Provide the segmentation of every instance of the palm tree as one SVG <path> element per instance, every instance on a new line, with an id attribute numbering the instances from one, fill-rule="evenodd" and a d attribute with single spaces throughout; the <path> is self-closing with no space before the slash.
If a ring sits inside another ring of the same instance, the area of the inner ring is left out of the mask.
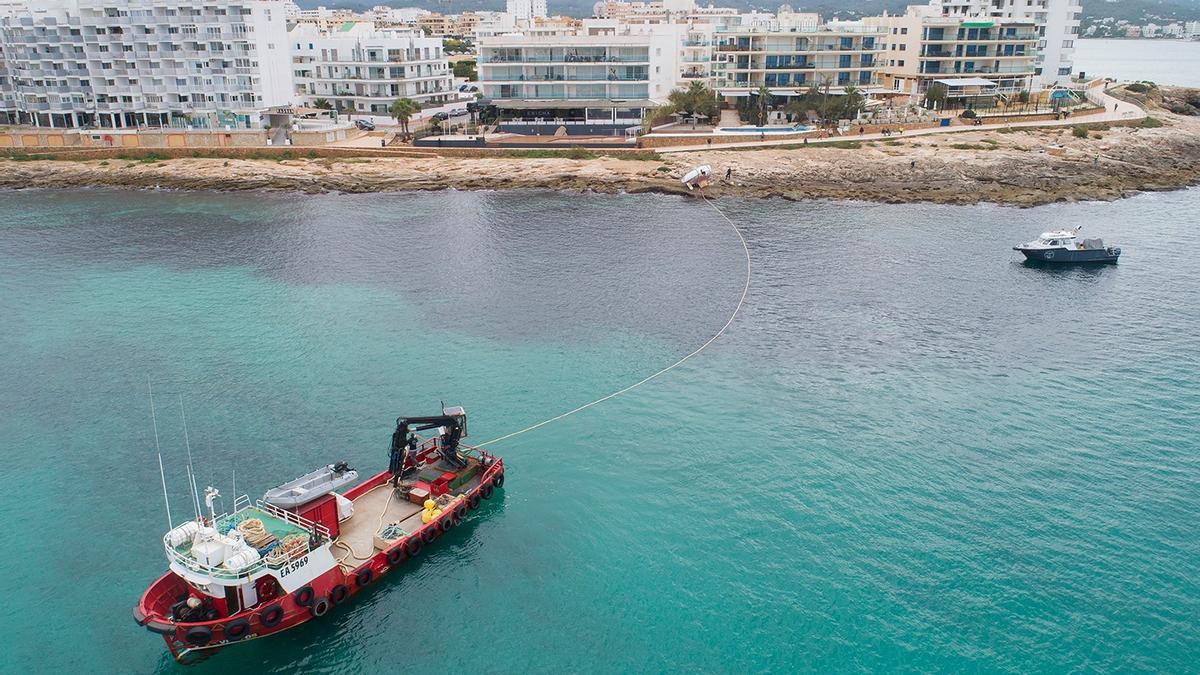
<path id="1" fill-rule="evenodd" d="M 770 106 L 770 101 L 771 95 L 769 90 L 765 85 L 761 85 L 756 92 L 757 100 L 757 105 L 758 125 L 763 127 L 766 123 Z"/>
<path id="2" fill-rule="evenodd" d="M 676 89 L 669 94 L 666 115 L 677 112 L 692 116 L 700 115 L 710 119 L 716 118 L 719 113 L 719 104 L 715 93 L 699 81 L 693 81 L 686 90 Z"/>
<path id="3" fill-rule="evenodd" d="M 333 106 L 327 99 L 323 98 L 316 98 L 313 103 L 313 107 L 320 109 L 327 110 L 332 110 Z"/>
<path id="4" fill-rule="evenodd" d="M 854 84 L 850 84 L 845 87 L 840 117 L 852 120 L 858 117 L 864 103 L 864 98 L 859 89 Z"/>
<path id="5" fill-rule="evenodd" d="M 411 99 L 407 98 L 398 98 L 391 105 L 389 111 L 391 115 L 401 126 L 403 133 L 408 134 L 408 123 L 412 115 L 420 110 L 420 105 Z"/>

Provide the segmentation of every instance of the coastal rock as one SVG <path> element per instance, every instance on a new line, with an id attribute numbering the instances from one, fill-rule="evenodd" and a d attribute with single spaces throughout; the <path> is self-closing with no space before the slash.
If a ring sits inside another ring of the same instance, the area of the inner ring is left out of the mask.
<path id="1" fill-rule="evenodd" d="M 1147 190 L 1173 189 L 1200 183 L 1200 119 L 1163 112 L 1155 114 L 1164 124 L 1092 125 L 1086 138 L 1074 138 L 1069 128 L 1035 128 L 905 137 L 853 147 L 822 147 L 815 145 L 789 149 L 715 150 L 631 159 L 604 157 L 591 159 L 487 157 L 414 157 L 272 160 L 194 158 L 154 161 L 113 159 L 100 161 L 0 160 L 0 188 L 54 188 L 84 186 L 202 190 L 263 190 L 354 193 L 386 191 L 457 189 L 465 190 L 542 189 L 606 192 L 690 194 L 678 178 L 699 163 L 713 166 L 718 178 L 705 192 L 711 196 L 776 197 L 792 200 L 824 198 L 896 203 L 921 201 L 960 204 L 987 202 L 1025 206 L 1086 199 L 1110 200 Z M 726 167 L 734 170 L 730 182 L 723 179 Z"/>

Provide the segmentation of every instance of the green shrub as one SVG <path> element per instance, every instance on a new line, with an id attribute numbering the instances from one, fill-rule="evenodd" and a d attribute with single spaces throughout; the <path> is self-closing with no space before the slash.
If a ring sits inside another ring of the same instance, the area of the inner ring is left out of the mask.
<path id="1" fill-rule="evenodd" d="M 1072 129 L 1072 135 L 1077 138 L 1088 138 L 1088 130 L 1086 126 L 1082 125 L 1075 125 Z"/>
<path id="2" fill-rule="evenodd" d="M 1153 117 L 1148 116 L 1138 121 L 1137 126 L 1141 128 L 1158 128 L 1163 126 L 1163 122 Z"/>
<path id="3" fill-rule="evenodd" d="M 961 118 L 966 119 L 973 119 L 977 117 L 977 115 L 974 110 L 968 109 L 963 111 L 960 115 Z"/>

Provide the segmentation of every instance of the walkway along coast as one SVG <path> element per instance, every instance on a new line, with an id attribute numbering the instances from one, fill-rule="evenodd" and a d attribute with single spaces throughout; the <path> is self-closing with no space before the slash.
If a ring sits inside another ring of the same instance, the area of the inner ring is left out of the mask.
<path id="1" fill-rule="evenodd" d="M 983 126 L 943 133 L 930 129 L 884 137 L 847 137 L 812 143 L 778 142 L 712 150 L 596 154 L 590 151 L 461 151 L 392 153 L 363 151 L 342 157 L 306 157 L 303 150 L 269 159 L 212 158 L 111 152 L 105 160 L 74 152 L 57 161 L 39 159 L 44 155 L 16 154 L 0 164 L 0 187 L 17 189 L 89 186 L 178 189 L 372 192 L 381 191 L 456 189 L 546 189 L 609 192 L 687 193 L 677 179 L 697 164 L 710 164 L 719 177 L 732 168 L 731 180 L 716 180 L 707 192 L 711 196 L 853 199 L 882 202 L 996 203 L 1029 206 L 1060 201 L 1120 198 L 1140 191 L 1176 189 L 1200 183 L 1200 119 L 1153 108 L 1143 111 L 1130 103 L 1113 101 L 1119 110 L 1092 117 L 1086 125 L 1075 121 Z"/>

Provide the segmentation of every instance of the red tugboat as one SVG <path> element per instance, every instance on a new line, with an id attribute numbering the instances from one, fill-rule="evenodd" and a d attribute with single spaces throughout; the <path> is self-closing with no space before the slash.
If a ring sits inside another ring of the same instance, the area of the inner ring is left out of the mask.
<path id="1" fill-rule="evenodd" d="M 399 418 L 391 442 L 389 468 L 339 493 L 335 491 L 356 481 L 358 474 L 343 463 L 328 466 L 271 490 L 253 505 L 247 496 L 236 497 L 232 514 L 215 514 L 212 503 L 218 492 L 210 487 L 204 495 L 210 513 L 171 528 L 162 539 L 170 570 L 151 584 L 132 611 L 137 624 L 161 635 L 176 660 L 185 661 L 240 641 L 269 636 L 321 617 L 402 564 L 457 524 L 505 482 L 503 460 L 485 451 L 459 443 L 466 434 L 466 412 L 455 406 L 436 416 Z M 428 439 L 418 438 L 417 431 L 435 430 Z"/>

